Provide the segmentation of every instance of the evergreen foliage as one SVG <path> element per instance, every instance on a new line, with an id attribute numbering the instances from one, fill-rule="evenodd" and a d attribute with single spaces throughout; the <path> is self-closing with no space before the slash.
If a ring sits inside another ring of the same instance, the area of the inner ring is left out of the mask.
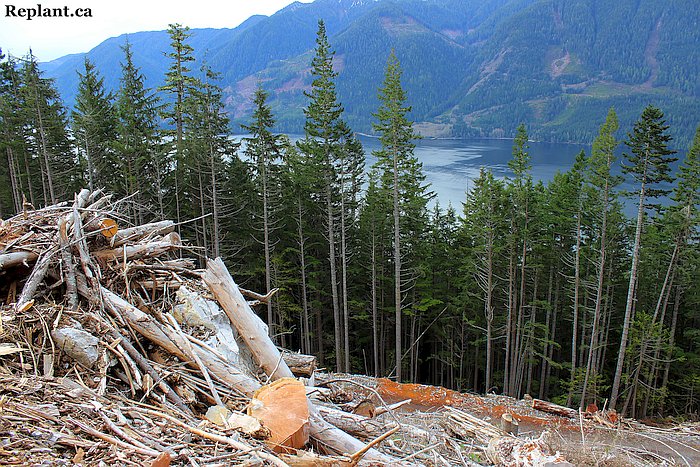
<path id="1" fill-rule="evenodd" d="M 632 127 L 628 110 L 587 107 L 591 117 L 579 125 L 599 128 L 589 154 L 579 153 L 571 168 L 545 183 L 532 181 L 529 137 L 544 130 L 532 124 L 520 103 L 509 106 L 507 120 L 492 120 L 514 138 L 509 176 L 502 179 L 484 168 L 467 193 L 461 211 L 434 203 L 420 163 L 414 155 L 414 84 L 426 80 L 412 62 L 402 69 L 396 56 L 411 57 L 400 46 L 390 54 L 376 101 L 366 96 L 380 144 L 375 163 L 365 175 L 365 153 L 338 98 L 351 60 L 333 53 L 324 21 L 319 23 L 311 66 L 312 83 L 306 94 L 304 138 L 295 144 L 273 130 L 281 112 L 270 81 L 255 92 L 243 151 L 231 136 L 226 111 L 227 91 L 212 68 L 195 60 L 194 39 L 183 26 L 173 25 L 167 85 L 158 91 L 148 86 L 128 41 L 124 46 L 118 90 L 111 96 L 101 67 L 83 60 L 70 127 L 53 83 L 42 75 L 33 56 L 0 58 L 0 218 L 71 197 L 77 189 L 89 183 L 124 199 L 119 225 L 175 217 L 198 262 L 222 255 L 239 283 L 257 291 L 279 290 L 261 314 L 282 346 L 318 355 L 321 366 L 467 390 L 523 396 L 524 392 L 571 405 L 599 404 L 612 396 L 611 405 L 632 416 L 693 413 L 700 410 L 700 318 L 696 310 L 700 308 L 700 128 L 675 174 L 672 169 L 674 120 L 667 124 L 660 108 L 649 104 Z M 537 47 L 564 39 L 571 53 L 583 54 L 582 70 L 568 70 L 560 79 L 574 84 L 574 74 L 594 78 L 588 60 L 608 68 L 619 82 L 635 83 L 655 72 L 633 66 L 634 58 L 614 64 L 608 55 L 582 51 L 573 38 L 583 35 L 591 46 L 613 33 L 605 24 L 597 31 L 571 21 L 582 2 L 514 2 L 508 7 L 521 18 L 544 11 L 562 16 L 563 30 L 543 20 L 536 22 Z M 475 32 L 450 40 L 467 48 L 476 37 L 487 42 L 492 35 L 481 28 L 500 2 L 450 2 L 456 12 L 473 11 Z M 423 29 L 458 27 L 459 17 L 438 16 L 428 25 L 414 24 L 405 14 L 398 23 L 387 22 L 385 54 L 399 35 L 419 28 L 425 39 L 438 39 Z M 514 86 L 510 76 L 493 76 L 504 86 L 477 85 L 468 106 L 502 92 L 533 98 L 537 79 Z M 636 10 L 625 0 L 614 15 L 637 11 L 630 24 L 655 28 L 655 18 L 644 0 Z M 625 178 L 634 188 L 639 210 L 634 220 L 624 214 L 619 187 Z M 527 64 L 505 54 L 502 66 L 510 73 L 542 73 L 540 61 Z M 407 2 L 380 10 L 391 21 L 401 9 L 440 9 L 436 2 Z M 627 131 L 624 178 L 615 171 L 619 131 Z M 625 38 L 638 45 L 645 42 L 635 31 L 625 31 Z M 664 208 L 648 202 L 669 193 Z M 587 135 L 574 124 L 567 131 L 579 136 Z M 492 34 L 507 39 L 499 25 Z M 511 40 L 526 40 L 518 31 Z"/>

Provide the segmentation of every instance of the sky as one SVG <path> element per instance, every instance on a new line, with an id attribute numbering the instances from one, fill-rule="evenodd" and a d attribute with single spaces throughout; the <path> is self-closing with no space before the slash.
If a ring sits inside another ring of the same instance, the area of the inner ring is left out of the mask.
<path id="1" fill-rule="evenodd" d="M 173 0 L 6 0 L 0 6 L 0 47 L 6 55 L 8 51 L 15 56 L 23 56 L 31 49 L 39 61 L 49 61 L 68 54 L 87 52 L 105 40 L 126 33 L 167 29 L 169 23 L 177 23 L 194 28 L 233 28 L 254 14 L 270 15 L 290 4 L 292 0 L 193 0 L 187 1 Z M 44 8 L 59 8 L 68 7 L 69 12 L 75 14 L 79 8 L 90 9 L 91 17 L 36 17 L 27 20 L 30 13 L 21 9 L 37 8 L 38 3 Z M 300 0 L 305 4 L 312 0 Z M 16 17 L 11 14 L 22 15 Z"/>

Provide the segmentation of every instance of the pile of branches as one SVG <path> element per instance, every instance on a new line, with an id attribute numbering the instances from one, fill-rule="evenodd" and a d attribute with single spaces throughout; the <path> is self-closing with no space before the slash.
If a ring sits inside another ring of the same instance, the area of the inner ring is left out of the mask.
<path id="1" fill-rule="evenodd" d="M 0 295 L 4 302 L 0 311 L 0 432 L 4 440 L 0 447 L 0 463 L 27 464 L 47 457 L 58 463 L 168 465 L 173 462 L 195 465 L 226 465 L 232 463 L 287 465 L 296 463 L 283 457 L 305 457 L 336 453 L 345 457 L 327 457 L 336 465 L 353 465 L 361 462 L 398 463 L 398 459 L 373 448 L 381 441 L 365 443 L 323 420 L 314 403 L 309 403 L 299 430 L 305 451 L 270 440 L 270 429 L 245 430 L 230 423 L 229 415 L 251 410 L 251 400 L 268 382 L 295 377 L 242 292 L 256 304 L 269 298 L 239 288 L 220 259 L 209 260 L 205 269 L 197 270 L 193 261 L 182 257 L 184 248 L 173 222 L 165 221 L 123 228 L 115 202 L 100 192 L 82 191 L 72 201 L 37 209 L 27 206 L 24 211 L 0 224 Z"/>
<path id="2" fill-rule="evenodd" d="M 523 463 L 519 452 L 535 453 L 539 459 L 562 460 L 540 440 L 530 442 L 516 437 L 506 426 L 500 428 L 450 408 L 427 414 L 416 410 L 398 411 L 411 400 L 387 404 L 368 381 L 317 373 L 313 357 L 278 350 L 268 335 L 268 329 L 251 307 L 269 301 L 274 290 L 262 295 L 237 286 L 221 259 L 208 260 L 204 269 L 197 269 L 171 220 L 130 226 L 120 217 L 119 204 L 99 191 L 82 190 L 72 201 L 37 209 L 26 204 L 24 211 L 0 224 L 0 465 L 172 465 L 213 466 L 222 465 L 466 465 Z"/>

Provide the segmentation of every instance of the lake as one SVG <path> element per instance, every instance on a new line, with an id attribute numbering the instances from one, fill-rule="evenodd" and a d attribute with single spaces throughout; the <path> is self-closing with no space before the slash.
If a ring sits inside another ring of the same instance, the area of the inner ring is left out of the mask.
<path id="1" fill-rule="evenodd" d="M 440 204 L 444 209 L 450 202 L 460 214 L 467 189 L 471 187 L 472 180 L 478 178 L 481 167 L 488 168 L 498 177 L 513 176 L 507 164 L 512 158 L 512 140 L 478 139 L 424 139 L 416 141 L 415 155 L 422 162 L 426 179 Z M 588 154 L 591 150 L 583 145 L 556 143 L 540 143 L 530 142 L 528 151 L 531 157 L 532 168 L 531 173 L 534 181 L 541 180 L 546 183 L 552 179 L 557 171 L 565 172 L 571 168 L 578 152 L 585 148 Z M 361 140 L 367 153 L 368 167 L 376 161 L 370 152 L 380 148 L 379 139 L 362 136 Z"/>

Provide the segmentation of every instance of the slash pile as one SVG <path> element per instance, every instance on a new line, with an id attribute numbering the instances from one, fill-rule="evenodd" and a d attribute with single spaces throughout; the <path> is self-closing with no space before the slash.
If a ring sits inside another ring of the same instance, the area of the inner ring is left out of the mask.
<path id="1" fill-rule="evenodd" d="M 539 459 L 563 462 L 541 439 L 522 440 L 456 408 L 439 408 L 423 415 L 404 398 L 385 401 L 389 394 L 373 377 L 330 376 L 314 371 L 315 358 L 278 350 L 268 336 L 267 328 L 251 307 L 272 297 L 238 288 L 221 259 L 208 260 L 205 269 L 196 269 L 195 261 L 182 256 L 187 251 L 171 220 L 126 227 L 115 204 L 104 193 L 83 190 L 71 201 L 35 210 L 30 206 L 20 214 L 0 222 L 0 460 L 0 465 L 190 465 L 194 466 L 241 465 L 454 465 L 509 464 L 494 447 L 494 440 L 508 438 L 507 456 L 524 446 Z"/>

